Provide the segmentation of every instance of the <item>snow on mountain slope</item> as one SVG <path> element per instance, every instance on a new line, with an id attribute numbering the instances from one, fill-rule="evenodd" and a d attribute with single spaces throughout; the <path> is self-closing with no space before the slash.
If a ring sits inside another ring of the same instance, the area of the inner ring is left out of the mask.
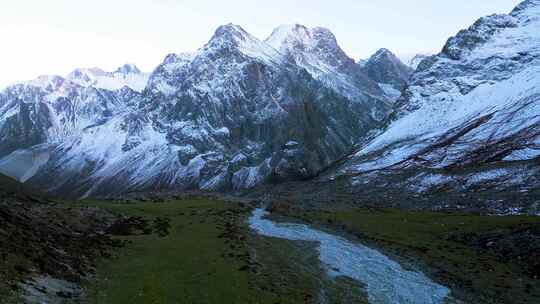
<path id="1" fill-rule="evenodd" d="M 134 105 L 130 103 L 140 95 L 126 86 L 116 91 L 111 91 L 90 86 L 84 86 L 59 76 L 41 76 L 34 80 L 20 83 L 7 88 L 0 93 L 0 170 L 9 176 L 22 180 L 27 180 L 42 166 L 47 162 L 48 158 L 40 156 L 49 154 L 40 151 L 48 150 L 50 146 L 56 145 L 73 136 L 78 136 L 88 128 L 102 124 L 120 113 L 127 112 L 129 107 Z"/>
<path id="2" fill-rule="evenodd" d="M 383 119 L 390 109 L 390 105 L 385 103 L 385 93 L 375 82 L 370 79 L 357 63 L 342 50 L 332 32 L 327 29 L 319 27 L 310 29 L 302 25 L 283 25 L 275 29 L 265 42 L 281 52 L 293 63 L 305 69 L 316 79 L 320 80 L 335 91 L 356 101 L 376 106 L 375 119 Z"/>
<path id="3" fill-rule="evenodd" d="M 284 61 L 283 55 L 270 45 L 262 41 L 248 33 L 242 28 L 239 25 L 229 24 L 219 27 L 216 31 L 213 38 L 210 41 L 201 51 L 203 53 L 210 53 L 217 49 L 225 49 L 236 48 L 245 55 L 249 57 L 258 59 L 269 65 L 280 64 Z"/>
<path id="4" fill-rule="evenodd" d="M 301 25 L 283 25 L 278 27 L 273 32 L 266 40 L 267 43 L 284 54 L 295 57 L 299 65 L 306 68 L 313 74 L 322 73 L 329 69 L 335 68 L 349 63 L 352 59 L 347 56 L 339 46 L 335 37 L 328 29 L 318 27 L 311 29 Z"/>
<path id="5" fill-rule="evenodd" d="M 389 50 L 384 48 L 379 50 L 373 55 L 368 60 L 363 66 L 363 68 L 371 79 L 377 83 L 388 84 L 392 86 L 397 90 L 403 89 L 406 85 L 413 71 L 411 68 L 402 63 L 400 59 Z"/>
<path id="6" fill-rule="evenodd" d="M 377 83 L 389 100 L 395 102 L 401 96 L 401 92 L 406 86 L 413 72 L 411 68 L 402 63 L 400 59 L 390 51 L 384 48 L 379 50 L 360 66 L 362 69 L 371 80 Z"/>
<path id="7" fill-rule="evenodd" d="M 96 88 L 100 88 L 114 91 L 126 86 L 136 91 L 140 92 L 145 88 L 149 78 L 149 74 L 141 72 L 134 64 L 127 64 L 112 72 L 107 72 L 98 68 L 80 69 L 76 69 L 65 78 L 72 82 L 85 87 L 91 86 Z"/>
<path id="8" fill-rule="evenodd" d="M 535 184 L 529 180 L 538 173 L 538 167 L 516 166 L 516 161 L 527 162 L 540 156 L 540 65 L 540 0 L 526 0 L 508 15 L 494 15 L 482 18 L 469 28 L 450 38 L 441 53 L 424 60 L 413 76 L 398 104 L 398 109 L 386 130 L 352 157 L 341 167 L 339 175 L 355 176 L 376 170 L 382 174 L 389 173 L 383 169 L 402 170 L 409 168 L 421 168 L 425 170 L 458 170 L 456 174 L 468 168 L 470 172 L 495 165 L 513 167 L 503 170 L 505 179 L 515 175 L 517 169 L 529 184 Z M 475 178 L 473 173 L 464 183 L 470 187 L 487 180 Z M 457 177 L 447 172 L 438 179 L 442 184 Z M 502 180 L 501 173 L 491 178 L 498 181 Z"/>
<path id="9" fill-rule="evenodd" d="M 175 75 L 181 73 L 181 69 L 186 65 L 190 63 L 195 55 L 190 53 L 183 53 L 179 54 L 171 54 L 167 55 L 163 63 L 158 66 L 154 71 L 154 72 L 150 74 L 147 86 L 153 90 L 155 94 L 162 93 L 160 94 L 169 95 L 174 94 L 177 88 L 175 86 Z"/>
<path id="10" fill-rule="evenodd" d="M 117 193 L 117 189 L 121 188 L 126 191 L 131 188 L 146 184 L 156 186 L 154 180 L 157 176 L 174 175 L 174 170 L 178 168 L 174 147 L 169 146 L 166 139 L 166 134 L 157 132 L 143 116 L 136 113 L 124 113 L 114 117 L 102 124 L 88 128 L 76 136 L 71 137 L 54 146 L 50 154 L 50 159 L 32 179 L 36 183 L 51 192 L 72 194 L 77 192 L 77 196 L 85 196 L 91 194 L 96 189 L 106 189 L 110 193 Z M 53 175 L 56 183 L 51 184 L 46 180 Z"/>
<path id="11" fill-rule="evenodd" d="M 205 83 L 198 87 L 211 93 L 215 90 L 222 90 L 226 88 L 224 81 L 234 77 L 231 73 L 239 73 L 243 64 L 241 55 L 271 66 L 278 66 L 284 63 L 283 55 L 269 45 L 256 38 L 237 25 L 228 24 L 219 27 L 207 44 L 194 53 L 174 54 L 168 55 L 162 64 L 157 67 L 150 77 L 148 88 L 156 93 L 170 95 L 179 90 L 183 90 L 180 83 L 191 78 L 196 81 L 186 70 L 195 67 L 191 72 L 204 75 L 200 80 Z M 235 61 L 227 62 L 229 51 L 234 57 Z M 221 70 L 215 70 L 218 66 Z"/>
<path id="12" fill-rule="evenodd" d="M 77 69 L 65 78 L 54 75 L 45 75 L 29 81 L 20 82 L 6 88 L 0 94 L 0 123 L 16 114 L 20 114 L 20 103 L 30 106 L 43 105 L 50 111 L 51 123 L 60 123 L 65 125 L 69 122 L 73 123 L 75 119 L 79 119 L 99 112 L 103 115 L 113 115 L 120 108 L 124 107 L 125 103 L 137 96 L 137 92 L 134 88 L 142 90 L 145 86 L 148 76 L 141 72 L 136 66 L 127 64 L 112 73 L 106 72 L 96 68 L 90 69 Z M 66 114 L 72 117 L 57 117 Z"/>

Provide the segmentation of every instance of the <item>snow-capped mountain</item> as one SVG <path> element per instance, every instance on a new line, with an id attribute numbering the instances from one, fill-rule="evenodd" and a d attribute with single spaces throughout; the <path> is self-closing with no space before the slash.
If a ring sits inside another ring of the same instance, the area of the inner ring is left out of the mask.
<path id="1" fill-rule="evenodd" d="M 356 142 L 380 127 L 389 110 L 388 102 L 379 87 L 361 73 L 356 64 L 343 53 L 329 30 L 316 29 L 311 38 L 312 48 L 294 52 L 298 58 L 309 58 L 309 63 L 325 64 L 340 73 L 332 81 L 329 70 L 323 75 L 316 70 L 308 68 L 308 61 L 298 62 L 283 47 L 278 49 L 274 35 L 265 42 L 251 35 L 239 26 L 228 24 L 218 28 L 208 43 L 194 53 L 168 55 L 148 78 L 148 83 L 141 94 L 126 87 L 116 91 L 104 89 L 104 79 L 120 74 L 138 74 L 138 70 L 126 66 L 111 74 L 95 69 L 75 71 L 60 84 L 55 79 L 44 81 L 46 88 L 24 85 L 17 94 L 9 93 L 18 88 L 10 88 L 3 93 L 5 101 L 0 104 L 19 102 L 23 107 L 13 108 L 6 118 L 25 116 L 11 123 L 20 126 L 28 124 L 38 133 L 27 142 L 11 144 L 0 163 L 5 172 L 52 192 L 77 196 L 106 195 L 160 188 L 175 189 L 195 188 L 213 190 L 249 188 L 266 181 L 309 178 L 351 151 Z M 6 165 L 24 162 L 29 158 L 36 159 L 22 170 Z M 353 94 L 347 93 L 341 85 L 356 86 Z M 94 93 L 94 98 L 77 97 L 86 91 Z M 33 109 L 29 114 L 24 110 L 27 105 Z M 28 95 L 24 102 L 19 100 Z"/>
<path id="2" fill-rule="evenodd" d="M 538 168 L 534 163 L 540 155 L 540 73 L 540 0 L 526 0 L 507 15 L 494 15 L 482 18 L 469 28 L 449 39 L 440 54 L 425 59 L 416 71 L 403 95 L 398 102 L 398 108 L 385 131 L 364 147 L 343 165 L 338 176 L 349 176 L 353 184 L 368 183 L 401 173 L 400 183 L 390 184 L 396 187 L 407 185 L 413 190 L 422 192 L 432 189 L 472 189 L 476 187 L 492 193 L 496 189 L 513 187 L 522 193 L 519 203 L 515 201 L 503 202 L 509 206 L 527 202 L 528 193 L 538 184 Z"/>
<path id="3" fill-rule="evenodd" d="M 389 50 L 384 48 L 379 50 L 373 55 L 361 66 L 363 71 L 366 73 L 369 78 L 379 85 L 379 86 L 391 100 L 396 100 L 401 96 L 401 92 L 406 86 L 413 72 L 411 68 L 402 63 L 400 59 Z"/>
<path id="4" fill-rule="evenodd" d="M 75 71 L 65 78 L 58 76 L 41 76 L 33 80 L 19 83 L 9 87 L 0 93 L 0 159 L 0 169 L 7 174 L 20 180 L 25 181 L 37 172 L 38 168 L 48 161 L 48 146 L 60 143 L 69 138 L 81 134 L 88 128 L 98 125 L 120 113 L 126 112 L 132 101 L 141 94 L 126 86 L 114 91 L 101 88 L 88 81 L 83 83 L 83 74 L 78 75 Z M 113 74 L 123 75 L 142 74 L 136 67 L 126 65 Z M 96 69 L 91 69 L 93 75 L 101 74 L 106 75 L 114 75 L 100 72 Z"/>
<path id="5" fill-rule="evenodd" d="M 384 48 L 379 50 L 366 61 L 363 67 L 370 78 L 376 82 L 389 84 L 397 88 L 402 88 L 406 86 L 407 82 L 413 72 L 410 67 L 401 62 L 401 60 L 389 50 Z"/>
<path id="6" fill-rule="evenodd" d="M 535 160 L 540 156 L 539 84 L 540 76 L 540 0 L 526 0 L 509 15 L 495 15 L 483 18 L 467 29 L 450 38 L 440 54 L 424 58 L 414 73 L 389 51 L 382 49 L 365 62 L 357 63 L 344 53 L 329 30 L 298 25 L 278 27 L 266 41 L 254 37 L 238 26 L 230 24 L 219 27 L 208 43 L 193 53 L 171 54 L 149 75 L 145 86 L 111 86 L 109 79 L 128 79 L 122 75 L 143 75 L 134 66 L 125 66 L 110 74 L 97 69 L 76 70 L 66 78 L 48 76 L 9 87 L 0 93 L 0 171 L 49 191 L 76 196 L 111 195 L 154 189 L 186 189 L 225 190 L 250 188 L 265 182 L 307 179 L 314 176 L 330 185 L 345 181 L 344 191 L 372 191 L 361 195 L 395 194 L 424 199 L 427 205 L 432 197 L 426 194 L 441 189 L 455 189 L 454 204 L 460 201 L 460 190 L 481 187 L 477 195 L 493 189 L 513 189 L 523 194 L 519 204 L 526 205 L 530 187 L 540 184 Z M 482 197 L 481 204 L 508 205 L 500 200 L 487 201 Z"/>

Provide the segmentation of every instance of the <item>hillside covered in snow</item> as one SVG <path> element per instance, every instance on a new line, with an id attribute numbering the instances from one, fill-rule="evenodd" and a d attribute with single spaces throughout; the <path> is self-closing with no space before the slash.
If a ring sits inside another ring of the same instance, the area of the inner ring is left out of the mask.
<path id="1" fill-rule="evenodd" d="M 507 15 L 494 15 L 482 18 L 469 28 L 449 39 L 440 54 L 424 59 L 414 74 L 400 99 L 387 127 L 370 142 L 360 148 L 333 173 L 329 175 L 329 179 L 346 178 L 353 189 L 375 184 L 380 184 L 423 194 L 452 189 L 456 191 L 471 190 L 487 194 L 509 189 L 522 194 L 519 201 L 489 200 L 478 203 L 511 209 L 513 204 L 519 206 L 534 204 L 533 198 L 539 181 L 537 161 L 540 154 L 540 38 L 540 0 L 526 0 Z M 400 182 L 388 184 L 388 180 L 398 177 Z"/>

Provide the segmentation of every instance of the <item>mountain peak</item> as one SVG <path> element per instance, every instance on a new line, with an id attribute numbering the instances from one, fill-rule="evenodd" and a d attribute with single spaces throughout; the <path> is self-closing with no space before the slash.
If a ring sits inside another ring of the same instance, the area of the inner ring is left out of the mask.
<path id="1" fill-rule="evenodd" d="M 392 52 L 388 49 L 384 48 L 380 48 L 375 54 L 370 57 L 364 65 L 368 67 L 372 66 L 376 66 L 387 65 L 388 67 L 392 66 L 393 69 L 397 69 L 402 71 L 403 73 L 408 74 L 412 73 L 411 69 L 406 65 Z"/>
<path id="2" fill-rule="evenodd" d="M 276 28 L 272 33 L 265 41 L 273 47 L 282 51 L 290 51 L 296 49 L 303 50 L 307 50 L 319 48 L 328 49 L 330 48 L 335 49 L 339 48 L 335 35 L 328 29 L 321 27 L 309 28 L 300 24 L 292 24 L 290 25 L 282 25 Z"/>
<path id="3" fill-rule="evenodd" d="M 118 68 L 114 73 L 129 74 L 138 74 L 142 73 L 140 69 L 134 64 L 133 64 L 128 63 Z"/>
<path id="4" fill-rule="evenodd" d="M 371 79 L 380 84 L 389 84 L 399 91 L 405 87 L 413 71 L 413 69 L 403 63 L 396 55 L 386 48 L 381 48 L 373 55 L 372 55 L 362 67 Z"/>
<path id="5" fill-rule="evenodd" d="M 386 60 L 397 61 L 401 62 L 397 56 L 392 52 L 389 50 L 385 48 L 380 48 L 375 54 L 370 57 L 368 61 L 375 61 Z"/>
<path id="6" fill-rule="evenodd" d="M 284 25 L 281 25 L 274 29 L 272 33 L 265 41 L 275 47 L 278 47 L 287 40 L 293 40 L 297 42 L 302 42 L 307 41 L 311 39 L 311 31 L 306 26 L 298 24 L 288 24 Z"/>
<path id="7" fill-rule="evenodd" d="M 282 62 L 282 57 L 280 53 L 269 45 L 250 34 L 241 27 L 241 26 L 230 23 L 219 27 L 218 27 L 210 41 L 194 56 L 196 57 L 200 55 L 206 56 L 207 54 L 214 53 L 223 56 L 229 54 L 238 53 L 238 52 L 251 58 L 255 58 L 268 63 Z M 228 50 L 225 52 L 221 52 L 224 50 Z"/>
<path id="8" fill-rule="evenodd" d="M 18 83 L 15 84 L 22 84 L 40 88 L 50 91 L 52 91 L 56 90 L 60 87 L 62 86 L 65 81 L 66 80 L 62 77 L 57 75 L 42 75 L 32 80 Z"/>
<path id="9" fill-rule="evenodd" d="M 227 23 L 229 24 L 222 25 L 217 28 L 211 41 L 218 40 L 228 40 L 234 42 L 238 42 L 243 41 L 254 38 L 246 31 L 240 26 L 232 23 Z"/>
<path id="10" fill-rule="evenodd" d="M 142 73 L 134 64 L 127 64 L 117 69 L 114 73 L 104 71 L 99 68 L 77 68 L 65 78 L 69 81 L 84 87 L 93 87 L 110 90 L 117 90 L 125 86 L 127 86 L 136 91 L 142 91 L 146 85 L 148 78 L 148 74 Z"/>
<path id="11" fill-rule="evenodd" d="M 75 80 L 80 80 L 89 81 L 96 77 L 104 76 L 108 74 L 107 72 L 99 68 L 77 68 L 74 70 L 69 74 L 68 73 L 67 79 L 72 81 Z"/>

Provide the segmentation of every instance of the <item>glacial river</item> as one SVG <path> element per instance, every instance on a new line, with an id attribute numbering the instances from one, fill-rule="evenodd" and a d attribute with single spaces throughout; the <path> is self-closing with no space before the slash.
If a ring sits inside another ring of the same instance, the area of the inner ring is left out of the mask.
<path id="1" fill-rule="evenodd" d="M 306 225 L 296 224 L 276 223 L 264 218 L 267 213 L 264 209 L 256 209 L 249 220 L 250 227 L 261 235 L 291 240 L 313 241 L 318 243 L 319 259 L 327 268 L 330 276 L 345 276 L 358 281 L 366 285 L 368 297 L 371 304 L 395 304 L 399 303 L 416 304 L 435 304 L 444 303 L 450 293 L 449 289 L 432 281 L 423 274 L 418 272 L 404 270 L 399 264 L 377 251 L 356 243 L 351 242 L 343 238 L 310 228 Z"/>

